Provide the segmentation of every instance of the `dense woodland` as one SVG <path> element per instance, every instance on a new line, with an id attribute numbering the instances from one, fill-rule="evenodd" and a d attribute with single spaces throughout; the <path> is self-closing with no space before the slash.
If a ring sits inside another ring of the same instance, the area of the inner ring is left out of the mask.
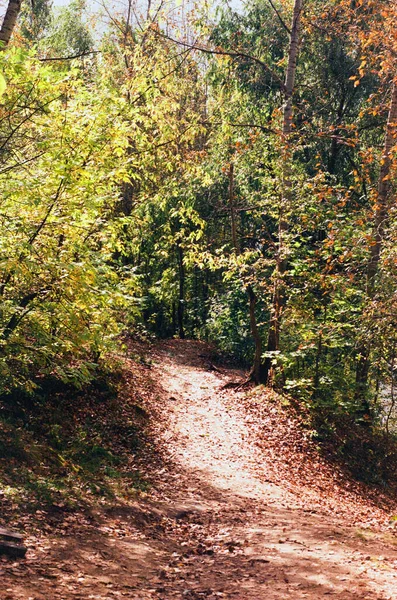
<path id="1" fill-rule="evenodd" d="M 50 0 L 10 0 L 4 9 L 0 38 L 0 232 L 0 392 L 3 399 L 36 394 L 49 378 L 81 388 L 104 372 L 111 371 L 126 335 L 135 339 L 178 337 L 212 341 L 222 354 L 250 369 L 248 379 L 286 392 L 303 403 L 327 433 L 340 422 L 394 436 L 396 416 L 397 336 L 397 221 L 395 195 L 397 157 L 396 2 L 387 0 L 256 0 L 235 8 L 227 3 L 129 3 L 117 13 L 104 6 L 102 16 L 92 14 L 82 0 L 75 0 L 66 8 L 54 9 Z"/>

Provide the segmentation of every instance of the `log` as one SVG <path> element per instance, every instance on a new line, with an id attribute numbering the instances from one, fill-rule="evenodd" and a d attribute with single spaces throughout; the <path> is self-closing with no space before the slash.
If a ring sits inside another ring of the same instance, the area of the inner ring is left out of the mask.
<path id="1" fill-rule="evenodd" d="M 2 527 L 0 527 L 0 554 L 5 554 L 11 557 L 23 558 L 26 554 L 27 550 L 26 546 L 23 545 L 24 536 L 21 534 L 12 531 Z"/>
<path id="2" fill-rule="evenodd" d="M 27 549 L 25 546 L 12 542 L 0 540 L 0 554 L 6 554 L 11 557 L 18 558 L 22 558 L 26 555 Z"/>
<path id="3" fill-rule="evenodd" d="M 2 527 L 0 527 L 0 538 L 2 538 L 6 540 L 14 541 L 15 540 L 23 542 L 24 537 L 23 535 L 12 531 Z"/>

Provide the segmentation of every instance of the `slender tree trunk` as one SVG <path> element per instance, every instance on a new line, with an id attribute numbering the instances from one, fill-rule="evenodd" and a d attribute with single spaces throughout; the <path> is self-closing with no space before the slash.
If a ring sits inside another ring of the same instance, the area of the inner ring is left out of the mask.
<path id="1" fill-rule="evenodd" d="M 336 168 L 337 160 L 340 150 L 341 146 L 338 142 L 338 137 L 341 131 L 340 127 L 342 123 L 345 107 L 346 98 L 344 93 L 342 93 L 339 104 L 337 112 L 336 126 L 334 130 L 334 134 L 332 138 L 331 145 L 330 153 L 328 163 L 328 170 L 329 174 L 334 175 L 336 172 Z"/>
<path id="2" fill-rule="evenodd" d="M 320 384 L 321 374 L 321 363 L 323 355 L 324 348 L 323 347 L 323 334 L 321 329 L 318 335 L 317 344 L 317 348 L 315 362 L 315 367 L 312 398 L 315 400 L 319 397 Z M 325 327 L 327 320 L 327 300 L 328 299 L 324 298 L 324 309 L 322 322 L 322 326 Z"/>
<path id="3" fill-rule="evenodd" d="M 200 325 L 199 310 L 200 306 L 199 297 L 199 270 L 196 264 L 193 269 L 193 316 L 191 328 L 191 335 L 193 338 L 197 337 Z"/>
<path id="4" fill-rule="evenodd" d="M 229 201 L 231 217 L 231 229 L 233 246 L 236 254 L 239 254 L 239 247 L 237 231 L 236 220 L 235 202 L 234 191 L 234 165 L 231 161 L 229 168 Z"/>
<path id="5" fill-rule="evenodd" d="M 174 301 L 172 304 L 172 329 L 173 335 L 175 335 L 177 330 L 177 317 L 176 304 Z"/>
<path id="6" fill-rule="evenodd" d="M 262 341 L 257 324 L 256 313 L 256 307 L 257 297 L 252 286 L 248 284 L 247 291 L 249 306 L 249 310 L 250 328 L 255 347 L 255 350 L 253 364 L 250 374 L 250 380 L 251 380 L 258 384 L 262 382 Z M 236 255 L 240 255 L 240 248 L 237 230 L 235 204 L 234 181 L 234 166 L 231 161 L 229 169 L 229 202 L 231 217 L 231 232 L 234 251 Z"/>
<path id="7" fill-rule="evenodd" d="M 2 336 L 3 340 L 8 340 L 11 335 L 17 327 L 23 318 L 30 310 L 27 308 L 32 301 L 38 296 L 38 292 L 33 292 L 23 297 L 18 303 L 18 311 L 12 315 L 9 321 L 6 325 L 3 331 Z M 28 310 L 22 310 L 26 308 Z"/>
<path id="8" fill-rule="evenodd" d="M 293 98 L 299 43 L 299 34 L 303 0 L 295 0 L 291 28 L 287 68 L 285 82 L 285 101 L 283 113 L 282 141 L 283 145 L 283 170 L 279 217 L 278 244 L 271 314 L 270 318 L 267 345 L 267 353 L 279 351 L 281 318 L 285 300 L 283 289 L 283 280 L 286 270 L 286 261 L 284 243 L 288 229 L 287 212 L 290 206 L 292 193 L 291 170 L 290 139 L 293 121 Z M 272 359 L 268 355 L 263 365 L 263 376 L 266 384 L 271 383 L 271 369 Z"/>
<path id="9" fill-rule="evenodd" d="M 9 42 L 15 26 L 19 13 L 21 8 L 22 0 L 9 0 L 8 6 L 6 11 L 0 31 L 0 51 L 6 47 Z"/>
<path id="10" fill-rule="evenodd" d="M 256 313 L 256 307 L 257 297 L 251 285 L 247 286 L 247 292 L 249 301 L 249 305 L 250 327 L 255 346 L 255 351 L 252 369 L 250 373 L 249 380 L 254 382 L 257 384 L 264 382 L 264 366 L 262 362 L 262 341 L 257 324 Z"/>
<path id="11" fill-rule="evenodd" d="M 367 270 L 367 294 L 369 301 L 375 297 L 377 289 L 377 278 L 381 254 L 389 212 L 391 191 L 390 177 L 392 160 L 391 156 L 397 133 L 397 85 L 394 81 L 392 89 L 391 100 L 385 134 L 385 138 L 378 184 L 378 192 L 375 213 L 373 233 L 373 242 L 370 249 L 370 258 Z M 370 405 L 366 397 L 368 388 L 368 378 L 370 366 L 370 342 L 362 344 L 358 350 L 358 358 L 356 368 L 356 382 L 355 399 L 362 407 L 361 413 L 370 416 Z"/>
<path id="12" fill-rule="evenodd" d="M 391 154 L 397 135 L 397 84 L 393 82 L 391 101 L 386 128 L 384 146 L 378 185 L 378 195 L 375 212 L 374 231 L 374 241 L 371 247 L 371 254 L 367 272 L 368 278 L 368 294 L 371 299 L 376 293 L 376 280 L 387 220 L 389 211 L 391 187 L 390 182 L 391 160 Z"/>
<path id="13" fill-rule="evenodd" d="M 390 433 L 390 422 L 395 409 L 396 402 L 395 387 L 395 374 L 394 376 L 395 371 L 396 351 L 396 345 L 394 342 L 392 353 L 392 357 L 390 363 L 391 382 L 390 383 L 390 404 L 388 408 L 386 416 L 385 427 L 387 435 L 391 434 Z"/>
<path id="14" fill-rule="evenodd" d="M 184 322 L 184 303 L 185 299 L 184 297 L 185 277 L 185 273 L 183 261 L 183 251 L 180 245 L 178 243 L 177 250 L 178 265 L 179 275 L 179 296 L 177 309 L 178 325 L 179 335 L 180 339 L 185 339 Z"/>
<path id="15" fill-rule="evenodd" d="M 315 363 L 315 372 L 314 379 L 313 394 L 313 398 L 318 398 L 320 379 L 320 364 L 322 352 L 322 334 L 320 333 L 318 337 L 317 345 L 317 349 Z"/>

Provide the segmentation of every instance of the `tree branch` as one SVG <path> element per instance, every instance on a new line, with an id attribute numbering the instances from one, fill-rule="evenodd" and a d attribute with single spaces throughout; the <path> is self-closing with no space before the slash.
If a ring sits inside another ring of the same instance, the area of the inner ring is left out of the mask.
<path id="1" fill-rule="evenodd" d="M 1 175 L 16 168 L 21 167 L 28 163 L 33 161 L 39 158 L 44 154 L 45 154 L 45 151 L 43 151 L 38 154 L 32 157 L 20 162 L 17 162 L 11 165 L 0 170 L 0 175 Z"/>
<path id="2" fill-rule="evenodd" d="M 289 27 L 287 26 L 280 13 L 274 4 L 272 0 L 268 0 L 269 3 L 273 9 L 277 16 L 284 29 L 288 32 L 289 35 L 291 35 L 291 31 Z"/>
<path id="3" fill-rule="evenodd" d="M 98 54 L 102 52 L 99 50 L 93 50 L 91 51 L 85 51 L 83 52 L 78 54 L 65 57 L 53 57 L 41 58 L 37 59 L 41 62 L 58 61 L 64 61 L 76 59 L 95 54 Z"/>
<path id="4" fill-rule="evenodd" d="M 200 121 L 200 124 L 205 126 L 207 125 L 211 127 L 214 126 L 229 125 L 227 126 L 238 128 L 246 128 L 259 129 L 264 132 L 273 134 L 278 135 L 280 132 L 273 129 L 259 124 L 251 123 L 234 123 L 218 121 L 211 121 L 205 120 L 207 121 Z"/>
<path id="5" fill-rule="evenodd" d="M 164 38 L 176 44 L 193 50 L 197 50 L 206 54 L 214 55 L 227 56 L 234 58 L 244 58 L 253 62 L 259 65 L 276 81 L 284 95 L 286 95 L 286 88 L 284 83 L 275 71 L 266 63 L 257 57 L 256 57 L 245 52 L 238 51 L 234 52 L 221 49 L 210 48 L 177 40 L 153 28 L 152 31 L 159 36 Z"/>
<path id="6" fill-rule="evenodd" d="M 23 318 L 31 309 L 26 307 L 38 296 L 38 292 L 33 292 L 26 295 L 18 302 L 17 311 L 13 314 L 8 322 L 4 328 L 2 335 L 3 340 L 7 341 L 13 332 L 17 327 L 19 323 Z M 27 309 L 23 311 L 22 309 Z"/>

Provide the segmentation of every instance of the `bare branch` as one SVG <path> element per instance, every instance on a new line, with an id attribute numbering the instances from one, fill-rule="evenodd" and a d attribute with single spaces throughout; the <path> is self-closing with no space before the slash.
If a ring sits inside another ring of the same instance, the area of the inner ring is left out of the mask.
<path id="1" fill-rule="evenodd" d="M 288 33 L 290 35 L 291 35 L 291 31 L 289 27 L 287 26 L 280 13 L 274 4 L 272 0 L 268 0 L 268 1 L 276 14 L 279 20 L 283 27 Z"/>
<path id="2" fill-rule="evenodd" d="M 213 127 L 214 126 L 218 126 L 225 125 L 236 128 L 241 128 L 258 129 L 266 133 L 270 133 L 272 134 L 279 135 L 280 132 L 268 127 L 253 123 L 236 123 L 217 121 L 219 122 L 206 120 L 200 122 L 201 125 Z"/>
<path id="3" fill-rule="evenodd" d="M 266 63 L 257 57 L 241 51 L 232 52 L 218 48 L 210 48 L 177 40 L 153 28 L 153 32 L 162 37 L 176 44 L 193 50 L 197 50 L 206 54 L 214 55 L 227 56 L 234 58 L 244 58 L 253 62 L 261 66 L 264 70 L 268 72 L 272 78 L 276 81 L 280 89 L 285 96 L 286 92 L 286 88 L 284 83 L 275 71 Z"/>
<path id="4" fill-rule="evenodd" d="M 101 51 L 99 50 L 94 50 L 90 51 L 85 51 L 81 53 L 74 55 L 63 57 L 53 57 L 41 58 L 37 59 L 41 62 L 60 61 L 74 60 L 72 59 L 82 58 L 86 56 L 93 55 L 101 53 Z"/>

